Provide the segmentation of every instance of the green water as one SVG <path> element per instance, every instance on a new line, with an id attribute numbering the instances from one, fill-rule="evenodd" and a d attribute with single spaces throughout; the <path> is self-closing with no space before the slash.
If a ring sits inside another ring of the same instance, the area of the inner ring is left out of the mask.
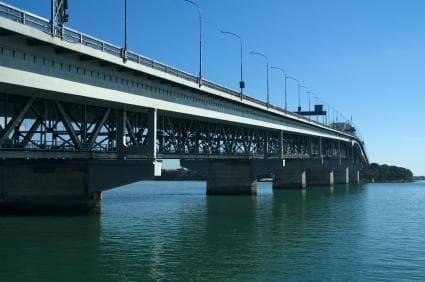
<path id="1" fill-rule="evenodd" d="M 0 281 L 131 281 L 154 280 L 323 280 L 425 280 L 425 183 L 397 184 L 379 184 L 340 186 L 333 188 L 311 188 L 306 191 L 272 191 L 270 183 L 259 183 L 257 196 L 222 196 L 206 197 L 204 182 L 142 182 L 104 193 L 101 217 L 0 217 Z"/>

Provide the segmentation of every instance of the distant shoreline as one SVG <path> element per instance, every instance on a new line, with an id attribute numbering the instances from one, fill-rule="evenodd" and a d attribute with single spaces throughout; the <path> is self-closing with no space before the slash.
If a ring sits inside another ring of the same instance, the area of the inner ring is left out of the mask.
<path id="1" fill-rule="evenodd" d="M 162 170 L 162 175 L 158 177 L 155 177 L 155 180 L 160 181 L 207 181 L 207 175 L 200 173 L 196 171 L 192 171 L 185 169 L 174 169 L 168 170 L 164 169 L 166 170 Z M 425 181 L 425 177 L 414 177 L 410 178 L 404 176 L 406 175 L 396 177 L 396 175 L 392 175 L 391 179 L 386 179 L 378 178 L 378 181 L 372 177 L 369 178 L 364 176 L 368 176 L 370 172 L 366 172 L 362 171 L 360 181 L 362 183 L 405 183 L 421 181 Z M 257 182 L 272 182 L 273 178 L 270 176 L 259 176 Z"/>

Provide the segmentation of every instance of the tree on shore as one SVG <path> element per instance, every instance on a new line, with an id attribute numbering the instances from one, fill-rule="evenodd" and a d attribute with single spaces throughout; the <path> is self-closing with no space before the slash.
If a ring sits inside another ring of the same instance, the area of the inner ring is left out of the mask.
<path id="1" fill-rule="evenodd" d="M 408 169 L 400 167 L 394 166 L 384 165 L 386 164 L 380 165 L 376 163 L 373 163 L 361 171 L 361 180 L 364 182 L 413 182 L 413 173 Z"/>

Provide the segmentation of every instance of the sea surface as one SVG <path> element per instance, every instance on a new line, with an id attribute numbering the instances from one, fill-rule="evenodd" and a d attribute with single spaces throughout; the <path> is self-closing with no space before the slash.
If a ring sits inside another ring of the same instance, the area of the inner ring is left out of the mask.
<path id="1" fill-rule="evenodd" d="M 259 281 L 282 280 L 363 280 L 380 281 L 425 280 L 425 183 L 348 185 L 310 188 L 305 191 L 272 191 L 270 183 L 258 183 L 258 196 L 205 196 L 205 182 L 140 182 L 103 193 L 101 216 L 14 216 L 0 217 L 0 281 L 134 281 L 157 280 L 255 280 Z"/>

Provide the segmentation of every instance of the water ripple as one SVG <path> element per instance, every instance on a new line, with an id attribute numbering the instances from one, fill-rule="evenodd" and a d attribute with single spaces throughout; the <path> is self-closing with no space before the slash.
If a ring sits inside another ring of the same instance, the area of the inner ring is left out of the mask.
<path id="1" fill-rule="evenodd" d="M 101 217 L 0 217 L 0 281 L 80 281 L 206 280 L 425 280 L 425 209 L 425 184 L 379 184 L 340 186 L 333 188 L 312 188 L 305 191 L 273 191 L 269 183 L 259 183 L 258 196 L 235 197 L 227 196 L 205 197 L 205 182 L 142 182 L 104 193 Z"/>

